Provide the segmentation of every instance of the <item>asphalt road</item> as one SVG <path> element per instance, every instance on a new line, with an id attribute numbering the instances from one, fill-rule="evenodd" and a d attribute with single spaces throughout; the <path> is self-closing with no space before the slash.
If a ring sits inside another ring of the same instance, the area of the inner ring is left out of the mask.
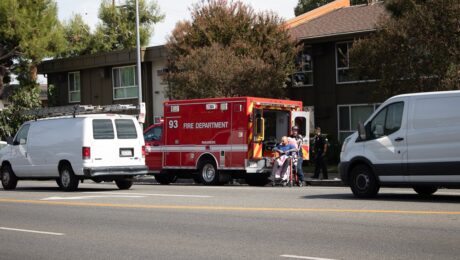
<path id="1" fill-rule="evenodd" d="M 460 249 L 460 190 L 442 190 L 430 199 L 419 198 L 411 189 L 382 189 L 379 196 L 371 200 L 359 200 L 354 198 L 347 187 L 307 187 L 299 188 L 231 186 L 211 187 L 188 185 L 136 185 L 130 190 L 121 191 L 111 184 L 83 183 L 78 192 L 66 193 L 58 190 L 54 182 L 20 182 L 17 189 L 13 191 L 0 190 L 0 259 L 214 259 L 459 259 Z"/>

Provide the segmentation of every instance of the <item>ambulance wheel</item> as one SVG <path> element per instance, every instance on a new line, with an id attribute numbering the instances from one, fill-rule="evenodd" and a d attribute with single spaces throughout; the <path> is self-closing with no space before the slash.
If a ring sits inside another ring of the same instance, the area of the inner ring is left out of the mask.
<path id="1" fill-rule="evenodd" d="M 71 166 L 67 163 L 64 164 L 63 163 L 59 170 L 60 174 L 60 176 L 58 180 L 59 181 L 61 185 L 59 185 L 62 190 L 67 191 L 73 191 L 77 190 L 79 184 L 79 180 L 77 176 L 76 177 Z"/>
<path id="2" fill-rule="evenodd" d="M 413 188 L 415 192 L 422 196 L 430 196 L 435 193 L 438 189 L 438 187 L 434 186 L 414 186 Z"/>
<path id="3" fill-rule="evenodd" d="M 351 178 L 350 187 L 354 195 L 359 198 L 370 198 L 376 196 L 380 188 L 380 186 L 376 177 L 369 167 L 361 164 L 354 167 L 351 172 Z"/>
<path id="4" fill-rule="evenodd" d="M 214 161 L 210 160 L 205 160 L 201 162 L 199 169 L 199 173 L 201 180 L 201 182 L 205 185 L 216 185 L 220 183 L 219 180 L 219 173 L 215 164 Z"/>
<path id="5" fill-rule="evenodd" d="M 155 174 L 154 176 L 156 181 L 162 185 L 170 185 L 168 184 L 173 183 L 177 180 L 177 176 L 167 173 L 163 173 L 161 174 Z"/>
<path id="6" fill-rule="evenodd" d="M 121 190 L 123 190 L 130 189 L 133 184 L 133 180 L 131 179 L 117 179 L 119 180 L 115 180 L 116 186 Z"/>
<path id="7" fill-rule="evenodd" d="M 11 166 L 8 164 L 4 164 L 1 168 L 1 180 L 4 190 L 11 190 L 15 189 L 17 185 L 18 179 L 12 170 Z"/>

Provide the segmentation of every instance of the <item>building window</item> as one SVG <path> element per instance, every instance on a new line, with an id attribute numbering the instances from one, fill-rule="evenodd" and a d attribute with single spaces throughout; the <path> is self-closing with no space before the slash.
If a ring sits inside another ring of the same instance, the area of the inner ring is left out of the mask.
<path id="1" fill-rule="evenodd" d="M 303 51 L 297 56 L 295 64 L 296 66 L 296 71 L 293 75 L 292 77 L 293 87 L 299 87 L 312 86 L 313 84 L 313 67 L 312 50 L 311 46 L 306 46 Z"/>
<path id="2" fill-rule="evenodd" d="M 138 98 L 138 91 L 136 70 L 136 66 L 128 66 L 126 67 L 121 67 L 113 68 L 113 96 L 115 100 L 122 99 L 127 99 Z"/>
<path id="3" fill-rule="evenodd" d="M 351 41 L 347 42 L 336 43 L 336 84 L 347 83 L 373 82 L 377 80 L 374 79 L 370 79 L 364 76 L 359 76 L 353 75 L 353 68 L 350 64 L 349 52 L 354 42 Z"/>
<path id="4" fill-rule="evenodd" d="M 71 103 L 80 102 L 81 98 L 81 89 L 80 72 L 69 72 L 68 75 L 68 81 L 69 99 L 69 103 Z"/>
<path id="5" fill-rule="evenodd" d="M 359 122 L 365 123 L 363 122 L 378 108 L 379 104 L 370 104 L 356 105 L 338 105 L 338 140 L 341 142 L 347 137 L 356 131 Z"/>

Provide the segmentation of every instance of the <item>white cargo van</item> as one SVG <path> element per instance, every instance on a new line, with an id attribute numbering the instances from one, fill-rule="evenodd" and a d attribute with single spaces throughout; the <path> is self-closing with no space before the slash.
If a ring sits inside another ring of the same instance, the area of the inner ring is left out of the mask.
<path id="1" fill-rule="evenodd" d="M 445 91 L 443 92 L 436 92 L 400 95 L 391 98 L 384 102 L 357 131 L 344 141 L 341 152 L 339 169 L 342 181 L 350 186 L 354 195 L 358 197 L 371 197 L 377 194 L 381 186 L 388 186 L 411 187 L 418 193 L 422 195 L 432 195 L 439 187 L 456 188 L 460 187 L 460 91 Z"/>
<path id="2" fill-rule="evenodd" d="M 92 115 L 68 116 L 30 121 L 23 124 L 14 138 L 11 144 L 0 151 L 1 171 L 1 178 L 4 189 L 15 189 L 18 180 L 27 179 L 56 179 L 57 183 L 63 190 L 70 191 L 76 190 L 80 181 L 84 179 L 91 179 L 97 182 L 104 181 L 114 181 L 120 189 L 130 189 L 133 176 L 146 174 L 144 142 L 142 131 L 135 117 L 127 115 L 107 114 L 94 114 Z"/>

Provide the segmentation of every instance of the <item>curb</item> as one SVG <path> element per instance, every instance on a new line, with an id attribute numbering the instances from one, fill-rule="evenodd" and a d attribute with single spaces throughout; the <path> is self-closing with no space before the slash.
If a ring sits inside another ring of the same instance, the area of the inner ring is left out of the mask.
<path id="1" fill-rule="evenodd" d="M 345 186 L 340 179 L 336 178 L 332 179 L 324 180 L 308 179 L 305 182 L 306 186 L 311 186 L 336 187 L 340 187 Z M 139 177 L 134 179 L 134 183 L 139 184 L 158 184 L 153 176 L 146 176 L 144 177 Z M 195 185 L 193 180 L 189 179 L 178 179 L 178 181 L 174 184 L 190 184 Z M 248 186 L 245 184 L 240 184 L 236 182 L 233 183 L 228 186 Z M 201 184 L 196 184 L 196 185 L 200 185 Z"/>

